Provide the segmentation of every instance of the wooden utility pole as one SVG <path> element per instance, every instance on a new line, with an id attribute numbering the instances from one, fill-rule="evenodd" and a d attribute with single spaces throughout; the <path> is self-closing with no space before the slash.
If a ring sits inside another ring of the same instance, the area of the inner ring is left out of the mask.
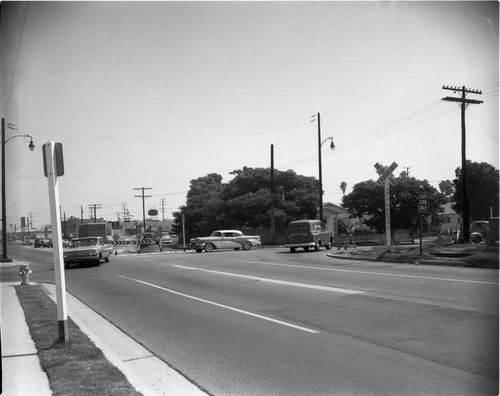
<path id="1" fill-rule="evenodd" d="M 321 138 L 321 129 L 320 114 L 318 111 L 317 115 L 318 129 L 318 151 L 319 173 L 319 220 L 323 222 L 323 196 L 322 175 L 322 170 L 321 147 L 322 143 Z"/>
<path id="2" fill-rule="evenodd" d="M 482 101 L 466 98 L 466 94 L 470 93 L 477 94 L 483 94 L 480 90 L 467 89 L 465 86 L 459 87 L 443 86 L 442 89 L 454 91 L 456 93 L 457 91 L 462 93 L 461 97 L 445 97 L 441 100 L 456 102 L 460 104 L 461 110 L 461 125 L 462 129 L 461 134 L 462 140 L 461 155 L 462 165 L 461 169 L 462 189 L 462 209 L 463 223 L 462 238 L 464 242 L 469 242 L 469 227 L 470 220 L 469 215 L 469 204 L 467 195 L 466 180 L 466 136 L 465 115 L 465 111 L 469 104 L 480 104 L 484 102 Z"/>
<path id="3" fill-rule="evenodd" d="M 274 146 L 275 145 L 271 144 L 270 152 L 271 156 L 271 189 L 270 187 L 271 193 L 271 231 L 272 243 L 273 247 L 276 243 L 275 230 L 275 200 L 274 175 Z"/>
<path id="4" fill-rule="evenodd" d="M 139 188 L 133 188 L 133 190 L 142 190 L 142 195 L 137 195 L 134 197 L 142 197 L 143 207 L 143 218 L 144 234 L 146 231 L 146 226 L 145 207 L 145 198 L 150 197 L 152 196 L 150 195 L 144 195 L 144 191 L 146 190 L 150 190 L 153 188 L 148 188 L 143 187 Z"/>
<path id="5" fill-rule="evenodd" d="M 165 220 L 165 204 L 166 198 L 162 198 L 160 199 L 161 203 L 162 219 L 163 220 Z"/>
<path id="6" fill-rule="evenodd" d="M 101 209 L 102 207 L 102 205 L 100 204 L 89 204 L 88 206 L 91 212 L 91 215 L 93 211 L 94 217 L 93 215 L 94 221 L 95 224 L 97 221 L 97 209 Z M 92 219 L 92 214 L 91 217 Z"/>

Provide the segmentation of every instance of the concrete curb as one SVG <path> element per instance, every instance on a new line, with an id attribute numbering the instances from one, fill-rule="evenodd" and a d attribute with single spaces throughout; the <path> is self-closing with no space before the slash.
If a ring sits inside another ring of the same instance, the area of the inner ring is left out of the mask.
<path id="1" fill-rule="evenodd" d="M 103 317 L 67 292 L 68 315 L 73 321 L 103 352 L 106 358 L 120 370 L 137 390 L 145 395 L 190 395 L 197 396 L 206 395 L 206 393 L 152 353 L 109 322 Z M 54 284 L 41 284 L 42 288 L 52 300 L 56 300 Z"/>

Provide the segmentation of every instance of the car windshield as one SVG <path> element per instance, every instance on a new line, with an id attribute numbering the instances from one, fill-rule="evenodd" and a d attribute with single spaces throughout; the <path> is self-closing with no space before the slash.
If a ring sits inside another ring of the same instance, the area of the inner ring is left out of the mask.
<path id="1" fill-rule="evenodd" d="M 70 242 L 70 246 L 73 247 L 83 247 L 97 245 L 97 239 L 95 238 L 91 239 L 79 239 L 73 240 Z"/>

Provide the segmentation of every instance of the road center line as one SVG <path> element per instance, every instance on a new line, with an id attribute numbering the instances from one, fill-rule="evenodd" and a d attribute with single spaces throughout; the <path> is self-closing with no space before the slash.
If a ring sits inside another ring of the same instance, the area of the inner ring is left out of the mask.
<path id="1" fill-rule="evenodd" d="M 236 312 L 264 320 L 282 325 L 310 333 L 314 334 L 318 334 L 320 332 L 314 330 L 275 319 L 267 317 L 247 311 L 214 302 L 197 297 L 178 292 L 173 290 L 169 289 L 147 282 L 132 278 L 127 277 L 122 275 L 118 275 L 119 277 L 155 288 L 177 295 L 201 302 L 205 303 Z"/>
<path id="2" fill-rule="evenodd" d="M 316 270 L 331 271 L 341 272 L 356 273 L 373 275 L 382 276 L 387 276 L 409 278 L 422 279 L 453 282 L 468 283 L 483 284 L 499 286 L 499 283 L 495 282 L 481 281 L 467 280 L 448 278 L 432 277 L 412 275 L 406 275 L 390 273 L 373 272 L 341 269 L 333 268 L 315 267 L 298 265 L 282 264 L 267 262 L 250 262 L 251 264 L 255 264 L 277 266 L 306 269 L 310 270 L 312 269 Z"/>
<path id="3" fill-rule="evenodd" d="M 366 293 L 362 291 L 324 286 L 309 284 L 280 280 L 268 278 L 264 278 L 255 276 L 238 274 L 212 270 L 209 270 L 201 268 L 191 267 L 180 265 L 174 265 L 174 267 L 186 269 L 196 271 L 200 271 L 229 276 L 238 277 L 246 279 L 255 280 L 271 283 L 284 285 L 298 287 L 341 293 L 346 294 L 363 294 Z"/>

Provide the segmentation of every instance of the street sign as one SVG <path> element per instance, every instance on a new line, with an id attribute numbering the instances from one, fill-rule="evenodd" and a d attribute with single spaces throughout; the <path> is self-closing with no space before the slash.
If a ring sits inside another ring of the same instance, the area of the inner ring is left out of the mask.
<path id="1" fill-rule="evenodd" d="M 118 221 L 113 221 L 112 224 L 112 229 L 120 229 L 120 222 Z"/>
<path id="2" fill-rule="evenodd" d="M 419 192 L 417 195 L 417 210 L 418 214 L 425 214 L 429 213 L 429 200 L 428 193 L 424 192 Z"/>

